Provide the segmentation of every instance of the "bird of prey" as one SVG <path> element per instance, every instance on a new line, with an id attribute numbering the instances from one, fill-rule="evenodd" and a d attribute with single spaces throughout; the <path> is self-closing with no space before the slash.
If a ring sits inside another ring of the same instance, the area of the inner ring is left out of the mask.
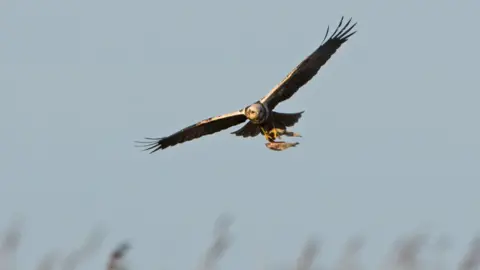
<path id="1" fill-rule="evenodd" d="M 320 69 L 331 57 L 356 31 L 351 32 L 357 23 L 350 25 L 352 18 L 345 25 L 342 17 L 334 33 L 326 40 L 329 32 L 329 27 L 328 27 L 324 38 L 316 50 L 312 53 L 299 64 L 278 84 L 265 96 L 261 99 L 252 104 L 237 111 L 214 117 L 209 118 L 189 126 L 169 136 L 158 138 L 146 138 L 149 142 L 142 142 L 147 151 L 151 149 L 151 153 L 208 135 L 213 134 L 248 121 L 243 127 L 231 133 L 237 136 L 248 137 L 254 137 L 261 133 L 270 142 L 274 142 L 277 137 L 277 130 L 284 130 L 288 127 L 294 126 L 300 119 L 304 111 L 293 113 L 281 113 L 273 110 L 280 103 L 292 97 L 297 91 L 314 77 Z"/>

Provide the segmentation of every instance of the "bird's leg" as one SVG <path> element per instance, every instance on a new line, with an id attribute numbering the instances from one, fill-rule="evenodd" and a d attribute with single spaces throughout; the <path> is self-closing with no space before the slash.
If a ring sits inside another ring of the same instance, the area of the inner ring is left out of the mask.
<path id="1" fill-rule="evenodd" d="M 272 139 L 269 133 L 270 132 L 267 132 L 261 125 L 260 128 L 265 137 L 267 141 L 272 142 L 274 141 L 274 138 Z"/>
<path id="2" fill-rule="evenodd" d="M 280 139 L 281 137 L 278 132 L 274 127 L 270 132 L 269 131 L 270 136 L 273 140 Z"/>
<path id="3" fill-rule="evenodd" d="M 273 134 L 272 136 L 271 136 L 274 141 L 278 138 L 280 138 L 280 136 L 276 129 L 274 124 L 272 122 L 273 129 L 269 132 Z"/>

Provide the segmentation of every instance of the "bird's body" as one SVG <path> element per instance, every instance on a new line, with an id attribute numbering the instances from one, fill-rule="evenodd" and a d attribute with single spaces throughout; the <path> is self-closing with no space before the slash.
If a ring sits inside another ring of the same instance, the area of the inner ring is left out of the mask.
<path id="1" fill-rule="evenodd" d="M 279 130 L 286 130 L 287 127 L 290 127 L 297 123 L 303 112 L 293 113 L 281 113 L 269 110 L 269 108 L 259 101 L 241 110 L 240 112 L 245 115 L 249 122 L 240 129 L 231 133 L 238 136 L 249 137 L 254 137 L 261 133 L 268 141 L 273 142 L 280 135 L 276 132 Z"/>
<path id="2" fill-rule="evenodd" d="M 298 122 L 302 115 L 303 111 L 295 113 L 281 113 L 273 110 L 280 103 L 292 97 L 296 92 L 316 75 L 320 69 L 350 36 L 356 33 L 351 31 L 356 24 L 350 26 L 351 19 L 341 28 L 343 20 L 343 16 L 337 28 L 325 44 L 322 40 L 322 44 L 293 70 L 276 86 L 265 96 L 256 102 L 240 110 L 231 113 L 209 118 L 187 127 L 167 137 L 159 138 L 146 138 L 153 141 L 147 143 L 146 150 L 152 150 L 151 153 L 169 147 L 204 136 L 209 135 L 248 121 L 244 126 L 231 133 L 235 135 L 245 137 L 254 137 L 261 133 L 269 142 L 273 142 L 279 137 L 278 131 L 286 131 L 287 127 L 292 127 Z M 328 28 L 324 39 L 328 36 Z"/>

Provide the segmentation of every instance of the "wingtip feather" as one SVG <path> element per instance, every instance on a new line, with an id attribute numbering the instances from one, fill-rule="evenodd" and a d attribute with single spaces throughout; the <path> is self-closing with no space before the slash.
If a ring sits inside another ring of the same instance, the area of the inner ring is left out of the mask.
<path id="1" fill-rule="evenodd" d="M 135 143 L 139 144 L 143 144 L 141 145 L 135 145 L 135 147 L 141 147 L 145 148 L 141 151 L 146 151 L 153 150 L 149 153 L 151 154 L 161 149 L 165 149 L 164 148 L 161 142 L 163 138 L 152 138 L 146 137 L 145 140 L 151 140 L 149 141 L 135 141 Z"/>

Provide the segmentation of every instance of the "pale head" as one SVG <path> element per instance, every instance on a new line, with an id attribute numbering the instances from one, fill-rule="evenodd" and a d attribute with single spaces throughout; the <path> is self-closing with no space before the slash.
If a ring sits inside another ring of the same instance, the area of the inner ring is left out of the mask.
<path id="1" fill-rule="evenodd" d="M 247 108 L 245 113 L 248 119 L 252 121 L 259 121 L 263 120 L 265 113 L 263 106 L 260 104 L 256 103 L 254 104 L 253 104 Z"/>

